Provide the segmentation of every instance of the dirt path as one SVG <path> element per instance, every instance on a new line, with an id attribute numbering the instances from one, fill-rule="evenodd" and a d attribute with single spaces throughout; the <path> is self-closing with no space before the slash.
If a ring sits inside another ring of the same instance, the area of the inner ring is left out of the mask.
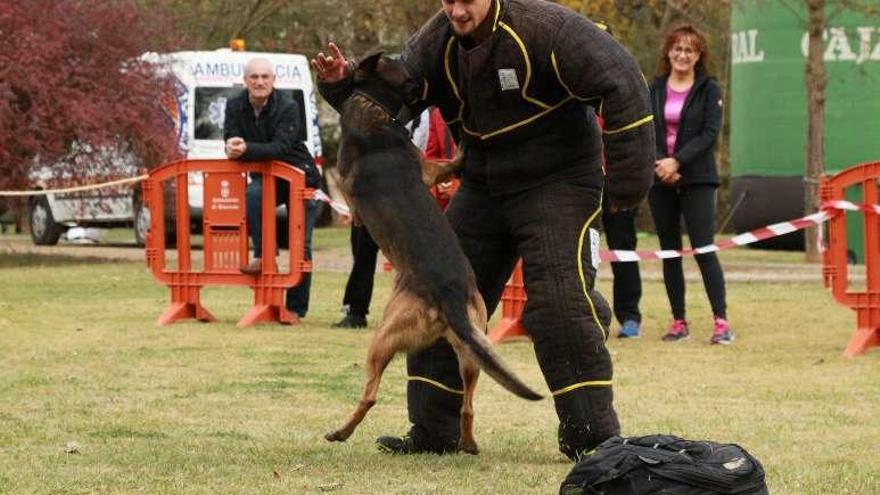
<path id="1" fill-rule="evenodd" d="M 62 241 L 56 246 L 36 246 L 29 240 L 0 238 L 0 255 L 9 253 L 66 256 L 80 258 L 91 258 L 105 260 L 134 261 L 145 261 L 145 249 L 129 243 L 75 243 Z M 349 272 L 352 264 L 351 256 L 347 248 L 331 249 L 322 249 L 316 248 L 313 252 L 315 270 Z M 202 252 L 199 248 L 193 251 L 192 258 L 194 265 L 202 265 Z M 176 260 L 176 250 L 170 248 L 166 253 L 166 258 L 170 263 Z M 282 260 L 287 257 L 287 250 L 282 250 L 278 261 L 286 269 Z"/>
<path id="2" fill-rule="evenodd" d="M 61 242 L 56 246 L 35 246 L 29 240 L 0 238 L 0 255 L 8 253 L 20 253 L 54 255 L 110 260 L 145 261 L 144 249 L 131 244 L 78 244 Z M 821 283 L 821 265 L 813 265 L 802 263 L 749 263 L 728 261 L 723 263 L 727 280 L 731 282 L 814 282 Z M 313 254 L 315 271 L 348 272 L 351 268 L 352 260 L 347 248 L 322 249 L 316 246 Z M 646 280 L 662 280 L 661 263 L 654 261 L 642 263 L 642 277 Z M 700 275 L 694 263 L 685 263 L 686 276 L 688 280 L 700 280 Z M 201 266 L 202 251 L 198 250 L 193 253 L 193 261 L 196 266 Z M 599 279 L 611 278 L 611 271 L 604 266 L 600 270 Z M 176 250 L 167 250 L 166 255 L 170 263 L 176 259 Z M 855 278 L 859 278 L 863 272 L 860 267 L 854 267 Z M 279 261 L 286 257 L 286 251 L 282 251 Z M 286 269 L 284 262 L 280 261 L 282 269 Z M 383 261 L 380 255 L 379 271 Z"/>

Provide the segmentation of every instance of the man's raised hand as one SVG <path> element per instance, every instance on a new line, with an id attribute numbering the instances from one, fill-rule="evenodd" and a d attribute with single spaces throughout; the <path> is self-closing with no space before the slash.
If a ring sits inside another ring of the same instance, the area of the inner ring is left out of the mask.
<path id="1" fill-rule="evenodd" d="M 330 83 L 338 82 L 349 75 L 349 68 L 348 61 L 333 42 L 328 43 L 329 56 L 324 54 L 324 52 L 320 52 L 311 60 L 311 64 L 317 73 L 320 80 Z"/>

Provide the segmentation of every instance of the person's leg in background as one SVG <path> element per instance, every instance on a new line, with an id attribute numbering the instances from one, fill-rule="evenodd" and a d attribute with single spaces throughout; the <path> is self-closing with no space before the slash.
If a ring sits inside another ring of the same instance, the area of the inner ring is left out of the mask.
<path id="1" fill-rule="evenodd" d="M 613 275 L 613 312 L 621 327 L 617 337 L 622 338 L 636 338 L 640 336 L 640 328 L 642 317 L 639 309 L 639 305 L 642 293 L 642 287 L 638 262 L 616 262 L 611 264 Z M 609 212 L 607 198 L 604 203 L 602 219 L 608 245 L 610 249 L 632 251 L 636 249 L 637 245 L 635 222 L 637 210 L 632 210 Z"/>
<path id="2" fill-rule="evenodd" d="M 367 326 L 366 317 L 368 313 L 373 291 L 377 257 L 379 248 L 364 225 L 356 226 L 352 225 L 350 235 L 350 240 L 353 258 L 353 266 L 346 285 L 343 301 L 344 310 L 346 314 L 342 320 L 332 325 L 335 328 L 362 328 Z"/>
<path id="3" fill-rule="evenodd" d="M 681 215 L 681 192 L 679 187 L 654 186 L 649 193 L 649 203 L 662 250 L 682 250 Z M 685 301 L 685 282 L 682 261 L 679 257 L 662 260 L 664 281 L 673 319 L 667 332 L 663 337 L 663 341 L 674 342 L 689 339 L 689 328 L 686 320 Z"/>
<path id="4" fill-rule="evenodd" d="M 262 234 L 262 202 L 263 198 L 262 175 L 256 174 L 251 176 L 251 180 L 246 189 L 246 220 L 254 253 L 251 261 L 240 269 L 242 273 L 250 275 L 259 275 L 262 271 L 262 253 L 263 249 Z M 289 184 L 286 180 L 276 179 L 276 205 L 287 204 L 289 197 Z M 276 242 L 278 238 L 278 233 L 276 229 Z"/>
<path id="5" fill-rule="evenodd" d="M 682 211 L 691 245 L 694 248 L 706 246 L 714 243 L 716 187 L 712 185 L 693 185 L 688 187 L 682 199 Z M 727 320 L 726 309 L 726 291 L 723 271 L 716 252 L 695 255 L 712 311 L 715 330 L 710 342 L 714 344 L 728 344 L 733 341 L 734 336 Z"/>
<path id="6" fill-rule="evenodd" d="M 262 179 L 261 175 L 252 175 L 251 180 L 246 189 L 246 219 L 254 253 L 252 261 L 258 260 L 262 258 Z M 261 272 L 261 267 L 257 269 L 256 273 Z"/>
<path id="7" fill-rule="evenodd" d="M 304 318 L 308 312 L 310 295 L 310 291 L 312 276 L 311 272 L 307 272 L 303 274 L 301 282 L 297 285 L 288 289 L 286 297 L 286 308 L 290 311 L 295 312 L 300 318 Z M 312 260 L 312 236 L 316 220 L 318 209 L 318 200 L 313 199 L 305 201 L 306 209 L 305 251 L 304 258 L 307 262 Z"/>
<path id="8" fill-rule="evenodd" d="M 391 453 L 404 454 L 423 452 L 447 453 L 456 451 L 460 434 L 460 412 L 462 397 L 462 386 L 456 354 L 446 340 L 440 340 L 425 350 L 407 355 L 407 371 L 408 375 L 407 396 L 409 419 L 412 425 L 407 435 L 402 437 L 384 436 L 376 439 L 380 450 Z M 498 305 L 504 286 L 509 278 L 517 259 L 514 242 L 508 233 L 499 202 L 489 196 L 485 189 L 463 184 L 447 208 L 446 215 L 457 235 L 462 248 L 474 270 L 478 288 L 483 298 L 490 316 Z"/>

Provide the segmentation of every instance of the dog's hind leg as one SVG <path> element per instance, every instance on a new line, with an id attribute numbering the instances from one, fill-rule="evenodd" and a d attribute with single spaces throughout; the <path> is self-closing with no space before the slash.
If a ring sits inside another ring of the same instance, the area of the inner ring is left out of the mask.
<path id="1" fill-rule="evenodd" d="M 460 431 L 459 450 L 467 453 L 476 455 L 479 451 L 475 438 L 473 421 L 474 415 L 473 401 L 476 387 L 480 372 L 480 367 L 473 355 L 451 328 L 447 328 L 445 336 L 457 354 L 459 363 L 459 369 L 463 385 L 463 397 L 460 415 Z M 485 328 L 487 320 L 486 310 L 482 299 L 475 289 L 467 305 L 468 318 L 473 328 L 481 330 Z"/>
<path id="2" fill-rule="evenodd" d="M 348 439 L 357 427 L 363 420 L 368 412 L 375 404 L 382 374 L 394 355 L 393 349 L 388 349 L 379 338 L 374 338 L 369 349 L 365 367 L 366 381 L 362 398 L 346 423 L 339 429 L 325 434 L 325 439 L 329 441 L 344 441 Z"/>
<path id="3" fill-rule="evenodd" d="M 329 441 L 344 441 L 349 438 L 356 428 L 363 420 L 368 412 L 375 404 L 382 375 L 386 367 L 397 352 L 405 348 L 407 343 L 406 335 L 407 330 L 416 331 L 420 329 L 416 324 L 419 320 L 418 301 L 405 291 L 397 287 L 388 302 L 382 319 L 374 335 L 367 353 L 365 369 L 366 381 L 362 397 L 354 411 L 346 423 L 340 429 L 325 434 L 325 439 Z"/>
<path id="4" fill-rule="evenodd" d="M 474 435 L 473 421 L 474 417 L 473 401 L 477 382 L 479 377 L 480 369 L 476 362 L 465 351 L 458 354 L 460 372 L 463 384 L 463 395 L 462 406 L 460 416 L 460 430 L 459 450 L 467 453 L 477 455 L 479 451 Z"/>

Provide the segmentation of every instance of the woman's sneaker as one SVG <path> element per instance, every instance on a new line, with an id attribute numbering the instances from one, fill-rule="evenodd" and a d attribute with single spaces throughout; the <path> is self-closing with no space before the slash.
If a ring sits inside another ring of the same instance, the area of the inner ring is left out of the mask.
<path id="1" fill-rule="evenodd" d="M 688 324 L 686 320 L 682 319 L 674 319 L 670 325 L 667 334 L 662 337 L 662 340 L 666 342 L 677 342 L 687 340 L 689 336 Z"/>
<path id="2" fill-rule="evenodd" d="M 728 345 L 732 343 L 735 338 L 735 336 L 727 320 L 716 316 L 714 322 L 714 333 L 710 340 L 710 344 L 717 344 Z"/>

